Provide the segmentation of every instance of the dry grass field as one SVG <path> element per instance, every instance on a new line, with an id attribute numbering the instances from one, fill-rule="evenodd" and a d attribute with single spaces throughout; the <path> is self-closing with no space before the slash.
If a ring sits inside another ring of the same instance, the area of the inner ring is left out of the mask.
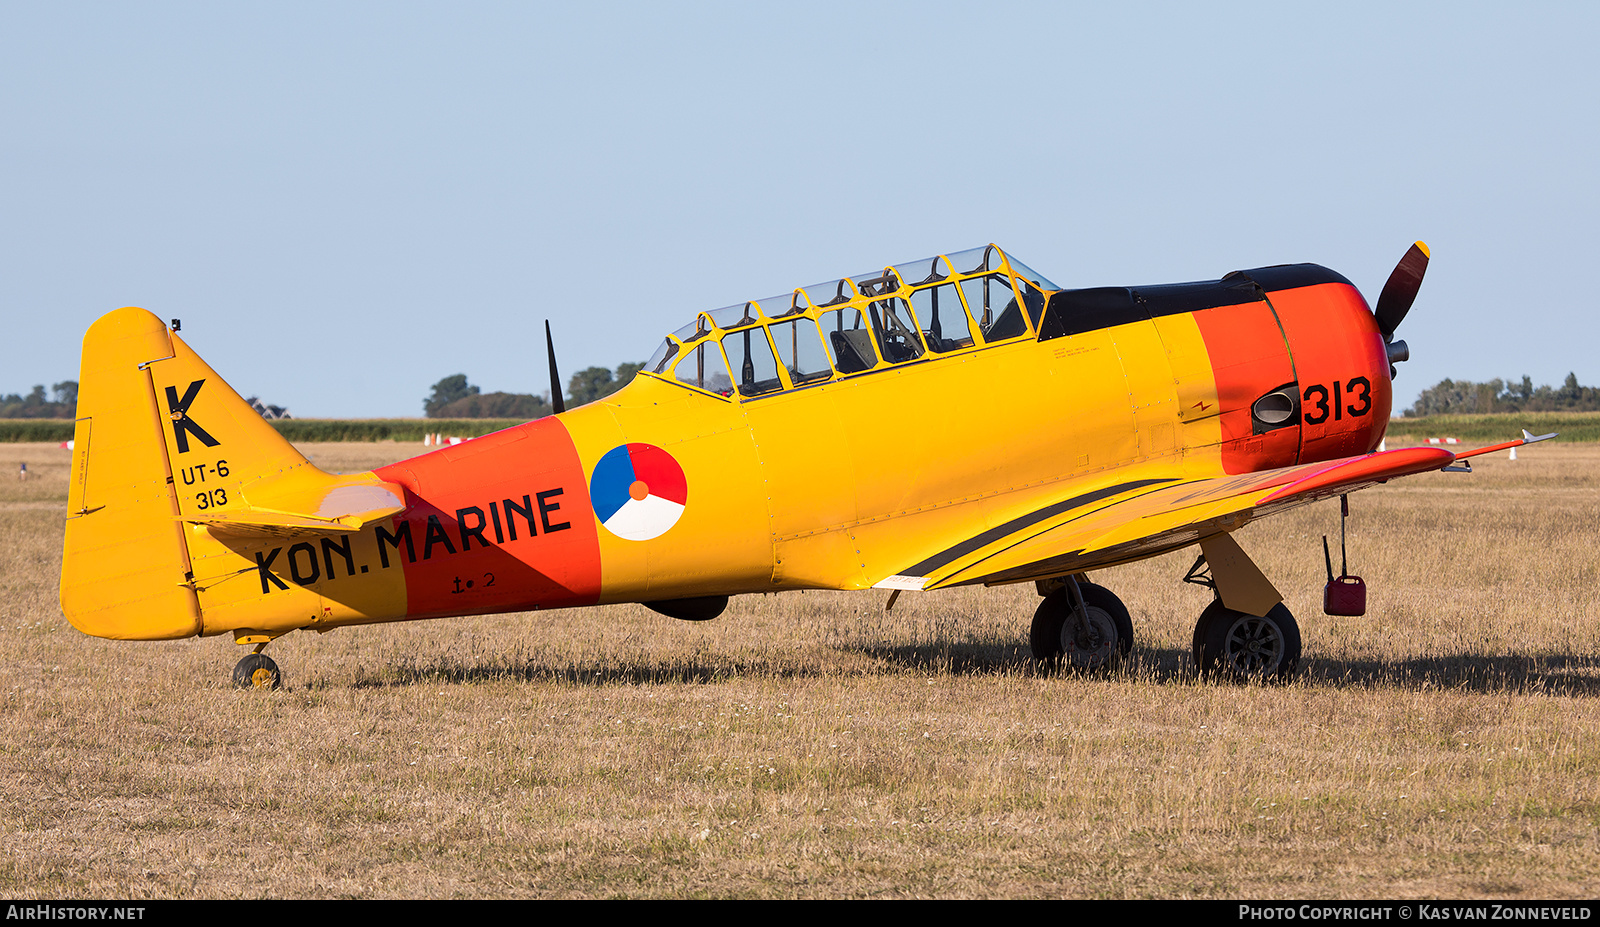
<path id="1" fill-rule="evenodd" d="M 1247 526 L 1237 537 L 1287 594 L 1306 641 L 1301 675 L 1284 686 L 1197 683 L 1188 653 L 1193 623 L 1210 593 L 1178 582 L 1192 557 L 1181 554 L 1098 574 L 1133 610 L 1136 654 L 1108 676 L 1041 676 L 1025 659 L 1032 587 L 907 594 L 885 615 L 885 592 L 744 597 L 713 623 L 683 623 L 631 606 L 413 623 L 285 637 L 270 648 L 288 678 L 280 692 L 236 691 L 227 679 L 242 650 L 227 640 L 123 644 L 84 637 L 61 618 L 56 591 L 69 459 L 53 446 L 0 444 L 0 891 L 11 897 L 979 897 L 1166 898 L 1423 897 L 1578 898 L 1600 896 L 1600 555 L 1600 445 L 1545 445 L 1479 462 L 1476 474 L 1426 474 L 1352 496 L 1351 567 L 1372 587 L 1366 619 L 1321 616 L 1322 533 L 1337 539 L 1337 506 L 1326 503 Z M 421 451 L 413 444 L 308 445 L 319 465 L 352 471 Z M 15 482 L 19 459 L 37 478 Z"/>

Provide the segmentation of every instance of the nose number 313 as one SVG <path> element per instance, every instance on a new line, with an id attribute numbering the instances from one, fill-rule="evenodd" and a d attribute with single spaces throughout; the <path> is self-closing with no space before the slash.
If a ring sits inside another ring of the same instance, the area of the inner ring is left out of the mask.
<path id="1" fill-rule="evenodd" d="M 1306 424 L 1317 425 L 1326 422 L 1330 415 L 1337 421 L 1345 416 L 1358 417 L 1368 414 L 1372 406 L 1370 381 L 1365 376 L 1357 376 L 1342 384 L 1336 381 L 1329 385 L 1313 384 L 1306 387 L 1303 393 L 1304 411 L 1303 417 Z"/>

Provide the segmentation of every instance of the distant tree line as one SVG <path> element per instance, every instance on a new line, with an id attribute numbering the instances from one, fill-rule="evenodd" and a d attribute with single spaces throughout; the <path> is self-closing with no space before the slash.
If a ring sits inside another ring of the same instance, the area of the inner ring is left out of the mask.
<path id="1" fill-rule="evenodd" d="M 0 418 L 75 419 L 78 385 L 77 381 L 68 380 L 52 385 L 52 398 L 47 400 L 44 385 L 35 385 L 27 396 L 15 394 L 0 396 Z"/>
<path id="2" fill-rule="evenodd" d="M 1404 412 L 1405 416 L 1514 412 L 1600 411 L 1600 388 L 1579 385 L 1575 373 L 1569 373 L 1561 387 L 1541 386 L 1534 388 L 1530 377 L 1525 376 L 1516 384 L 1496 378 L 1486 382 L 1457 381 L 1446 379 L 1422 392 L 1415 404 Z"/>
<path id="3" fill-rule="evenodd" d="M 456 374 L 444 378 L 433 385 L 431 395 L 422 401 L 426 417 L 446 419 L 515 418 L 530 420 L 551 414 L 553 409 L 547 394 L 482 393 L 478 386 L 470 384 L 465 374 Z M 570 378 L 565 401 L 568 408 L 584 404 L 614 393 L 629 383 L 642 367 L 643 363 L 623 363 L 614 372 L 604 367 L 591 367 L 577 372 Z"/>

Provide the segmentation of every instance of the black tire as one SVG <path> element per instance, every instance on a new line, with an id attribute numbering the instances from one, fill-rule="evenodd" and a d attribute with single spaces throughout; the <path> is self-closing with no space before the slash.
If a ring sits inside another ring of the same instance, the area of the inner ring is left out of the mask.
<path id="1" fill-rule="evenodd" d="M 1131 617 L 1122 602 L 1110 591 L 1094 584 L 1080 583 L 1079 587 L 1092 624 L 1101 632 L 1096 641 L 1078 641 L 1076 633 L 1077 628 L 1070 594 L 1063 588 L 1046 596 L 1036 611 L 1030 631 L 1030 648 L 1035 661 L 1050 667 L 1066 665 L 1090 669 L 1101 668 L 1128 654 L 1132 646 L 1133 634 Z M 1075 634 L 1070 638 L 1063 633 L 1071 626 Z"/>
<path id="2" fill-rule="evenodd" d="M 1197 622 L 1193 642 L 1194 657 L 1202 676 L 1223 678 L 1239 681 L 1286 679 L 1294 674 L 1301 656 L 1302 644 L 1297 622 L 1281 601 L 1264 616 L 1258 617 L 1226 608 L 1219 599 L 1206 608 Z"/>
<path id="3" fill-rule="evenodd" d="M 242 658 L 233 670 L 233 684 L 240 688 L 261 688 L 277 690 L 282 686 L 282 674 L 274 661 L 265 655 L 253 653 Z"/>

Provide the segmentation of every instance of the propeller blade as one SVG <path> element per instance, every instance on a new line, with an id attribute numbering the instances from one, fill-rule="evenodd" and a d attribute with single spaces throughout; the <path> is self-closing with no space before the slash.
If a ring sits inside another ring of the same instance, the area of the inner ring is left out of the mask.
<path id="1" fill-rule="evenodd" d="M 549 371 L 551 383 L 551 399 L 554 412 L 559 415 L 565 411 L 565 407 L 555 355 L 549 322 L 545 319 Z"/>
<path id="2" fill-rule="evenodd" d="M 1425 242 L 1417 241 L 1404 255 L 1385 284 L 1379 297 L 1374 313 L 1380 329 L 1386 341 L 1390 340 L 1414 302 L 1427 268 L 1430 254 Z"/>

